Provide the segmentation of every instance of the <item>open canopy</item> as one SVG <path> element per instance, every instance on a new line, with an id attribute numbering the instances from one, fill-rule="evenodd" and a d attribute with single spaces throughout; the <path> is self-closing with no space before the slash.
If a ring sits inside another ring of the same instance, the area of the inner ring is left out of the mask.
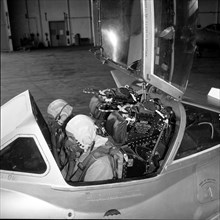
<path id="1" fill-rule="evenodd" d="M 193 56 L 195 49 L 195 28 L 196 16 L 198 5 L 196 0 L 118 0 L 95 0 L 93 5 L 94 13 L 94 26 L 95 52 L 97 56 L 101 61 L 113 66 L 121 71 L 132 75 L 136 78 L 140 78 L 177 99 L 181 99 L 186 88 L 193 60 Z"/>

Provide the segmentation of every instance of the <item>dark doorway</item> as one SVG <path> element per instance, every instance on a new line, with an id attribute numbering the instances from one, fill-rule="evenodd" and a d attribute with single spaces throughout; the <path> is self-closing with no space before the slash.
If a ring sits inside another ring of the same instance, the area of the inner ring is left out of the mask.
<path id="1" fill-rule="evenodd" d="M 53 47 L 66 46 L 66 37 L 65 22 L 63 21 L 50 21 L 49 24 L 50 33 L 51 45 Z"/>

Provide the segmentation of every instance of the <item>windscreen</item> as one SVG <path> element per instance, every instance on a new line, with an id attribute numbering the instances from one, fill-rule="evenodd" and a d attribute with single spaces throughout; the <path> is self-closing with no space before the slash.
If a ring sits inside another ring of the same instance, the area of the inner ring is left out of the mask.
<path id="1" fill-rule="evenodd" d="M 49 147 L 52 148 L 51 137 L 51 136 L 48 126 L 41 113 L 32 95 L 30 93 L 30 98 L 33 112 L 35 119 L 38 124 L 38 126 L 39 126 L 44 137 Z"/>
<path id="2" fill-rule="evenodd" d="M 101 22 L 100 26 L 101 34 L 100 44 L 102 45 L 104 57 L 122 65 L 130 66 L 136 61 L 140 60 L 142 55 L 142 47 L 141 14 L 141 10 L 140 1 L 136 0 L 106 0 L 104 1 L 100 1 L 100 18 Z"/>

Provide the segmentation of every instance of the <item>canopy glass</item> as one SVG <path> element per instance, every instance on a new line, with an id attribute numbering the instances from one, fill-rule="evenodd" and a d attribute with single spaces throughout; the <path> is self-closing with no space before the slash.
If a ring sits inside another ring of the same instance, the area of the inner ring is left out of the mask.
<path id="1" fill-rule="evenodd" d="M 146 82 L 158 88 L 177 99 L 181 99 L 186 88 L 193 60 L 193 56 L 195 49 L 195 29 L 196 15 L 198 7 L 196 0 L 105 0 L 96 0 L 94 3 L 94 20 L 95 40 L 97 48 L 96 53 L 102 61 L 114 66 L 115 68 L 133 75 L 138 78 L 142 78 Z"/>

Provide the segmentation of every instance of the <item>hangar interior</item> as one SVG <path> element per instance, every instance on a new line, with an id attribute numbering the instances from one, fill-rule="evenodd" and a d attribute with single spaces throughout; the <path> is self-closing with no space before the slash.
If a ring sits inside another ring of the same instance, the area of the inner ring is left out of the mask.
<path id="1" fill-rule="evenodd" d="M 92 43 L 92 29 L 91 4 L 90 0 L 37 0 L 1 0 L 1 32 L 4 37 L 1 37 L 1 46 L 2 50 L 17 50 L 22 47 L 34 46 L 37 47 L 56 47 L 83 44 L 88 44 Z"/>
<path id="2" fill-rule="evenodd" d="M 34 48 L 51 47 L 58 47 L 76 45 L 93 44 L 93 31 L 94 27 L 92 26 L 93 16 L 92 14 L 93 0 L 18 0 L 1 0 L 1 51 L 10 51 L 22 49 L 26 49 L 30 47 Z M 204 27 L 209 24 L 220 23 L 220 0 L 198 0 L 199 6 L 198 27 Z"/>

